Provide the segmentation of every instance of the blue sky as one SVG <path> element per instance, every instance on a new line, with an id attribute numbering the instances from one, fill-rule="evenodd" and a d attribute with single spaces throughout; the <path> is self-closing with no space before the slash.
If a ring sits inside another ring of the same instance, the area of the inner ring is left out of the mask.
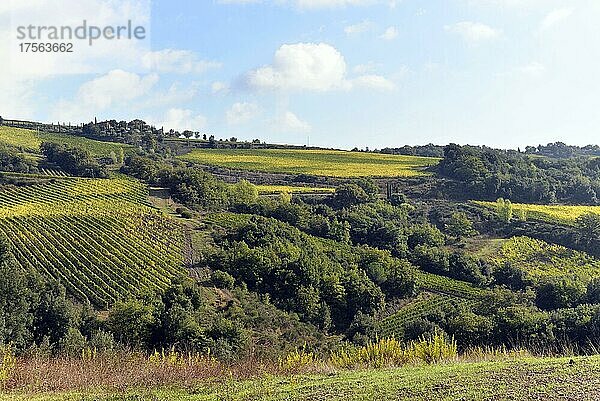
<path id="1" fill-rule="evenodd" d="M 512 147 L 559 141 L 576 144 L 600 143 L 600 23 L 600 2 L 592 0 L 557 1 L 553 0 L 381 0 L 235 0 L 179 1 L 155 0 L 133 12 L 133 18 L 145 22 L 152 36 L 146 46 L 126 47 L 94 62 L 94 73 L 81 69 L 65 75 L 47 68 L 48 62 L 27 63 L 41 68 L 24 73 L 20 66 L 4 72 L 0 66 L 0 89 L 9 95 L 0 99 L 0 116 L 50 121 L 86 122 L 94 118 L 142 119 L 167 127 L 213 133 L 218 137 L 259 138 L 269 141 L 346 148 L 453 142 Z M 51 7 L 64 1 L 32 0 L 0 6 L 0 45 L 10 46 L 16 6 L 27 15 L 42 4 Z M 73 21 L 84 16 L 91 21 L 99 14 L 108 22 L 123 17 L 122 4 L 139 5 L 145 1 L 129 0 L 118 2 L 91 0 L 74 12 Z M 109 11 L 97 12 L 100 3 Z"/>

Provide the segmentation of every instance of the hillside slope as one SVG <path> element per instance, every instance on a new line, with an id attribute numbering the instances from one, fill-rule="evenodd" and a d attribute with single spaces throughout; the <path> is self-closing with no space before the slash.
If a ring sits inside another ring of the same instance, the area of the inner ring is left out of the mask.
<path id="1" fill-rule="evenodd" d="M 81 301 L 89 301 L 100 307 L 105 307 L 117 300 L 139 294 L 143 291 L 164 288 L 174 276 L 182 271 L 182 232 L 175 222 L 146 204 L 147 191 L 145 186 L 133 180 L 124 178 L 102 179 L 78 179 L 70 178 L 22 187 L 5 187 L 0 194 L 0 235 L 5 236 L 11 245 L 11 251 L 20 266 L 36 270 L 47 278 L 55 279 L 65 286 L 70 293 Z"/>

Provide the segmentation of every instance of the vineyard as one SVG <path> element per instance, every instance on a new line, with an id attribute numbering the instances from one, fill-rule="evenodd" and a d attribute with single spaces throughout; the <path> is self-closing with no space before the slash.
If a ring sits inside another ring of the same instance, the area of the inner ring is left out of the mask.
<path id="1" fill-rule="evenodd" d="M 578 217 L 587 213 L 595 213 L 600 214 L 600 206 L 579 206 L 557 205 L 522 204 L 513 204 L 513 210 L 516 212 L 523 210 L 529 219 L 535 219 L 543 221 L 556 222 L 567 224 L 573 224 Z M 476 201 L 475 203 L 488 208 L 495 209 L 497 205 L 496 202 L 490 202 Z"/>
<path id="2" fill-rule="evenodd" d="M 121 148 L 126 151 L 132 147 L 129 145 L 97 141 L 81 137 L 64 134 L 40 132 L 24 129 L 0 126 L 0 144 L 12 146 L 23 149 L 23 151 L 33 153 L 39 153 L 42 142 L 50 142 L 82 147 L 87 150 L 95 157 L 109 157 L 113 151 L 117 156 Z"/>
<path id="3" fill-rule="evenodd" d="M 20 187 L 4 187 L 0 193 L 0 234 L 7 238 L 16 261 L 23 269 L 35 269 L 43 275 L 61 282 L 74 297 L 84 302 L 88 301 L 99 307 L 105 307 L 118 300 L 147 291 L 153 291 L 165 288 L 172 278 L 182 270 L 183 231 L 176 223 L 159 212 L 146 205 L 146 187 L 137 182 L 123 177 L 109 180 L 91 179 L 62 179 L 42 184 Z"/>
<path id="4" fill-rule="evenodd" d="M 437 164 L 439 160 L 434 158 L 410 156 L 401 156 L 373 153 L 326 150 L 257 149 L 256 149 L 196 149 L 180 158 L 192 162 L 207 165 L 212 165 L 236 169 L 278 173 L 304 174 L 320 176 L 341 177 L 409 177 L 425 175 L 427 168 Z"/>
<path id="5" fill-rule="evenodd" d="M 588 282 L 591 278 L 600 277 L 600 260 L 581 252 L 527 237 L 514 237 L 504 242 L 497 254 L 490 259 L 498 265 L 510 264 L 524 271 L 529 278 L 546 277 L 568 277 Z"/>
<path id="6" fill-rule="evenodd" d="M 471 300 L 480 298 L 484 294 L 484 290 L 476 287 L 469 283 L 442 276 L 425 272 L 419 271 L 417 277 L 417 283 L 420 289 L 447 295 Z"/>
<path id="7" fill-rule="evenodd" d="M 332 193 L 336 190 L 333 188 L 318 187 L 296 186 L 274 185 L 255 185 L 259 193 L 260 194 L 268 195 L 271 194 L 290 193 L 295 194 L 325 194 Z"/>
<path id="8" fill-rule="evenodd" d="M 485 290 L 475 287 L 469 283 L 425 272 L 419 271 L 417 274 L 417 284 L 421 292 L 416 298 L 393 313 L 383 318 L 379 324 L 378 333 L 380 337 L 400 337 L 402 328 L 407 324 L 438 310 L 448 307 L 454 309 L 461 306 L 470 306 L 475 304 L 485 294 Z"/>
<path id="9" fill-rule="evenodd" d="M 398 331 L 407 324 L 427 315 L 437 310 L 447 307 L 455 309 L 462 305 L 468 306 L 474 303 L 474 300 L 469 300 L 442 294 L 423 292 L 416 299 L 404 306 L 397 312 L 383 319 L 379 325 L 378 334 L 381 338 L 390 338 L 394 337 L 399 338 L 401 333 Z"/>

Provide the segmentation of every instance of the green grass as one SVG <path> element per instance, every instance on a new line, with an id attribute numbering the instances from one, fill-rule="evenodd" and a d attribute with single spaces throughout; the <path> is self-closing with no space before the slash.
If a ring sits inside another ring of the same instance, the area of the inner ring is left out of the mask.
<path id="1" fill-rule="evenodd" d="M 113 151 L 117 156 L 120 148 L 126 152 L 132 148 L 130 145 L 97 141 L 82 137 L 64 134 L 40 132 L 24 129 L 0 126 L 0 144 L 3 144 L 20 148 L 29 153 L 39 153 L 42 142 L 49 142 L 66 144 L 72 146 L 78 146 L 87 150 L 95 157 L 109 157 Z"/>
<path id="2" fill-rule="evenodd" d="M 465 245 L 464 250 L 470 254 L 472 254 L 477 257 L 486 259 L 491 256 L 496 254 L 506 240 L 507 239 L 501 238 L 492 238 L 484 236 L 478 236 L 465 239 Z"/>
<path id="3" fill-rule="evenodd" d="M 579 400 L 595 400 L 600 398 L 600 356 L 572 358 L 527 358 L 507 361 L 468 363 L 455 363 L 427 366 L 409 366 L 393 369 L 346 371 L 328 374 L 306 375 L 283 377 L 267 377 L 242 381 L 229 380 L 215 383 L 197 383 L 182 387 L 147 389 L 127 389 L 120 391 L 96 391 L 56 394 L 28 394 L 10 393 L 0 396 L 4 400 L 26 400 L 40 401 L 79 400 L 83 401 L 100 400 L 127 401 L 159 400 L 204 401 L 231 400 L 310 401 L 316 400 L 343 401 L 374 400 L 544 400 L 558 399 Z"/>
<path id="4" fill-rule="evenodd" d="M 42 184 L 26 186 L 0 188 L 0 236 L 5 236 L 11 246 L 11 252 L 20 266 L 25 269 L 34 269 L 49 278 L 56 279 L 66 287 L 70 294 L 82 301 L 89 301 L 99 307 L 105 307 L 115 301 L 146 291 L 159 290 L 166 287 L 170 280 L 182 271 L 183 254 L 182 250 L 183 234 L 178 224 L 160 212 L 147 206 L 147 188 L 139 182 L 127 178 L 101 179 L 70 179 L 53 180 Z"/>
<path id="5" fill-rule="evenodd" d="M 410 177 L 426 175 L 425 169 L 438 163 L 439 159 L 423 157 L 390 155 L 384 154 L 326 150 L 257 149 L 233 150 L 229 149 L 197 149 L 179 157 L 185 160 L 202 164 L 219 166 L 236 169 L 277 173 L 304 174 L 320 176 L 343 177 L 347 178 L 372 176 L 377 177 Z"/>
<path id="6" fill-rule="evenodd" d="M 587 213 L 595 213 L 600 214 L 600 206 L 580 206 L 558 205 L 521 204 L 513 204 L 513 209 L 515 213 L 520 210 L 524 210 L 528 219 L 533 219 L 551 222 L 557 222 L 565 224 L 574 224 L 575 220 L 580 216 Z M 475 203 L 488 208 L 495 209 L 497 204 L 493 202 L 476 201 Z"/>
<path id="7" fill-rule="evenodd" d="M 500 266 L 507 263 L 524 271 L 528 277 L 534 278 L 547 277 L 568 277 L 586 282 L 593 278 L 600 277 L 600 260 L 581 252 L 527 237 L 513 237 L 502 244 L 496 254 L 491 256 L 491 260 Z"/>

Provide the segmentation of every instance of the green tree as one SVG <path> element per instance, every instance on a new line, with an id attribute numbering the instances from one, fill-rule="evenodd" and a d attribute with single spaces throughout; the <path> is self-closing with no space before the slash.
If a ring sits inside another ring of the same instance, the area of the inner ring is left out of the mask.
<path id="1" fill-rule="evenodd" d="M 452 236 L 459 240 L 465 237 L 469 237 L 477 234 L 477 231 L 473 228 L 473 223 L 467 216 L 464 212 L 457 212 L 453 213 L 449 221 L 445 227 L 447 233 Z"/>
<path id="2" fill-rule="evenodd" d="M 592 213 L 587 213 L 580 216 L 576 219 L 576 223 L 578 228 L 578 238 L 580 242 L 588 246 L 599 241 L 600 241 L 600 214 Z"/>
<path id="3" fill-rule="evenodd" d="M 118 302 L 110 309 L 107 325 L 110 330 L 119 341 L 133 347 L 145 347 L 150 343 L 152 328 L 155 323 L 154 308 L 150 305 L 144 303 L 138 300 L 130 300 L 125 302 Z"/>
<path id="4" fill-rule="evenodd" d="M 346 208 L 355 205 L 368 202 L 370 198 L 363 188 L 355 184 L 343 184 L 336 188 L 335 193 L 333 197 L 333 202 L 337 207 L 342 208 Z"/>
<path id="5" fill-rule="evenodd" d="M 501 221 L 508 223 L 512 220 L 513 216 L 513 206 L 510 200 L 506 200 L 500 197 L 496 202 L 496 210 L 497 214 Z"/>
<path id="6" fill-rule="evenodd" d="M 19 349 L 25 348 L 32 341 L 32 334 L 30 330 L 33 320 L 33 316 L 30 310 L 30 305 L 29 300 L 32 294 L 28 286 L 27 280 L 24 274 L 13 262 L 10 256 L 8 244 L 3 238 L 0 238 L 0 342 L 5 344 L 12 343 Z"/>
<path id="7" fill-rule="evenodd" d="M 243 204 L 247 205 L 255 202 L 258 198 L 258 190 L 255 185 L 252 184 L 246 180 L 241 180 L 232 186 L 230 192 L 233 204 Z"/>
<path id="8" fill-rule="evenodd" d="M 435 247 L 439 247 L 445 245 L 445 239 L 443 233 L 436 227 L 428 223 L 423 224 L 418 224 L 411 227 L 408 237 L 408 246 L 412 249 L 420 245 Z"/>

